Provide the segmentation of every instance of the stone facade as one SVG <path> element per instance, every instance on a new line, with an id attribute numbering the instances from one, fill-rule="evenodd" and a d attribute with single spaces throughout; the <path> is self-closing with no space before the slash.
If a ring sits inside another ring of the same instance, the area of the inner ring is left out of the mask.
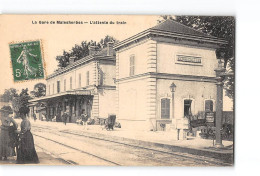
<path id="1" fill-rule="evenodd" d="M 198 37 L 196 31 L 195 35 L 191 36 L 185 33 L 177 35 L 175 31 L 170 31 L 167 29 L 174 29 L 179 27 L 177 22 L 166 21 L 158 27 L 152 28 L 138 34 L 116 44 L 115 48 L 117 53 L 116 61 L 117 95 L 117 115 L 122 127 L 131 128 L 137 130 L 175 130 L 188 128 L 186 122 L 187 116 L 194 116 L 205 110 L 206 106 L 210 103 L 211 111 L 215 112 L 216 90 L 216 74 L 214 70 L 218 63 L 215 52 L 218 47 L 225 42 L 212 37 Z M 172 83 L 176 84 L 176 89 L 173 95 L 170 89 Z"/>

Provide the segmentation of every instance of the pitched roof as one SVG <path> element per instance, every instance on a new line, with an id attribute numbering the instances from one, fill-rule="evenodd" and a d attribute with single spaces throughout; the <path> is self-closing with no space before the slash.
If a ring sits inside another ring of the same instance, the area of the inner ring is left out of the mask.
<path id="1" fill-rule="evenodd" d="M 192 28 L 177 22 L 173 20 L 167 20 L 149 29 L 152 29 L 162 31 L 177 33 L 182 34 L 196 36 L 211 38 L 217 39 L 216 38 L 216 37 L 211 36 L 200 31 L 196 30 Z"/>
<path id="2" fill-rule="evenodd" d="M 159 35 L 167 37 L 181 38 L 185 38 L 190 40 L 194 40 L 207 42 L 212 43 L 219 45 L 225 44 L 227 43 L 225 40 L 212 36 L 209 35 L 177 22 L 172 20 L 167 20 L 157 25 L 139 33 L 124 40 L 119 42 L 114 45 L 114 48 L 117 49 L 125 45 L 127 45 L 133 42 L 135 42 L 142 38 L 151 34 Z"/>
<path id="3" fill-rule="evenodd" d="M 108 56 L 107 53 L 108 48 L 107 47 L 105 48 L 101 49 L 103 50 L 98 51 L 95 53 L 91 55 L 89 55 L 78 60 L 74 62 L 74 63 L 63 68 L 61 68 L 55 72 L 49 75 L 46 79 L 47 80 L 61 74 L 66 72 L 72 69 L 74 69 L 78 66 L 84 64 L 89 61 L 94 59 L 97 58 L 102 59 L 100 58 L 110 60 L 111 57 L 115 57 L 116 54 L 114 48 L 113 51 L 113 56 Z"/>

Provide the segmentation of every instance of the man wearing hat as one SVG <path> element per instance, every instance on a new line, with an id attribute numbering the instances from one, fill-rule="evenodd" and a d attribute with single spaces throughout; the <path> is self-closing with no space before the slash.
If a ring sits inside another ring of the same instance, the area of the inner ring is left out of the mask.
<path id="1" fill-rule="evenodd" d="M 13 146 L 11 143 L 12 141 L 10 137 L 10 130 L 13 128 L 17 129 L 18 126 L 14 119 L 12 117 L 13 112 L 11 107 L 9 106 L 4 106 L 0 109 L 1 117 L 1 124 L 0 129 L 1 127 L 0 142 L 0 157 L 1 161 L 3 157 L 4 160 L 7 160 L 7 157 L 14 156 L 15 156 L 15 154 Z M 10 125 L 13 124 L 13 126 Z"/>

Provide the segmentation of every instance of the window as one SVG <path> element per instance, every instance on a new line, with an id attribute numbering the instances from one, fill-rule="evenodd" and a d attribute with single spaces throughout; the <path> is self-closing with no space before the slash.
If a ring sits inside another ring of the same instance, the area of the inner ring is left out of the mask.
<path id="1" fill-rule="evenodd" d="M 66 91 L 66 79 L 64 79 L 64 91 Z"/>
<path id="2" fill-rule="evenodd" d="M 61 92 L 60 91 L 60 81 L 57 81 L 57 93 Z"/>
<path id="3" fill-rule="evenodd" d="M 72 77 L 70 77 L 70 89 L 72 89 Z"/>
<path id="4" fill-rule="evenodd" d="M 205 112 L 213 112 L 213 101 L 211 100 L 206 100 L 205 103 Z"/>
<path id="5" fill-rule="evenodd" d="M 130 57 L 130 76 L 134 75 L 135 73 L 135 56 L 133 55 L 131 56 Z"/>
<path id="6" fill-rule="evenodd" d="M 90 85 L 89 84 L 89 71 L 87 71 L 86 76 L 86 86 Z"/>
<path id="7" fill-rule="evenodd" d="M 79 75 L 79 80 L 78 87 L 81 87 L 81 72 Z"/>
<path id="8" fill-rule="evenodd" d="M 162 98 L 164 99 L 161 99 L 161 118 L 164 119 L 169 119 L 170 117 L 170 99 L 166 98 Z"/>
<path id="9" fill-rule="evenodd" d="M 192 115 L 191 110 L 191 108 L 192 100 L 184 100 L 184 116 L 188 116 Z"/>
<path id="10" fill-rule="evenodd" d="M 54 93 L 54 82 L 53 84 L 53 95 Z"/>

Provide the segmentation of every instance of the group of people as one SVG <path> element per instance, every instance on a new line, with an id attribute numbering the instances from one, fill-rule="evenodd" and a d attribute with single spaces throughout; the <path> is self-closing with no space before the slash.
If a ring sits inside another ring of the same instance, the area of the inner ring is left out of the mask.
<path id="1" fill-rule="evenodd" d="M 39 163 L 39 160 L 35 149 L 33 136 L 30 130 L 31 130 L 31 125 L 29 120 L 28 120 L 26 115 L 27 115 L 29 111 L 29 107 L 21 107 L 19 110 L 19 115 L 22 120 L 20 127 L 20 131 L 16 130 L 18 129 L 18 125 L 16 121 L 15 120 L 14 121 L 12 108 L 9 106 L 5 106 L 0 109 L 1 116 L 0 145 L 0 160 L 8 160 L 8 157 L 17 156 L 17 160 L 15 161 L 19 164 L 34 163 Z"/>

